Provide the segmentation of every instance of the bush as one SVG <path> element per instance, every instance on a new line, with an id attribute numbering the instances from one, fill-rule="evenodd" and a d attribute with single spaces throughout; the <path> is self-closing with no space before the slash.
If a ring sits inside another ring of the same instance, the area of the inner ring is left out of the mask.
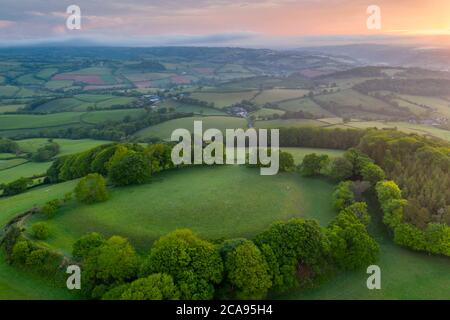
<path id="1" fill-rule="evenodd" d="M 289 153 L 280 151 L 279 156 L 279 170 L 282 172 L 288 172 L 294 170 L 295 166 L 295 164 L 293 156 Z"/>
<path id="2" fill-rule="evenodd" d="M 11 258 L 14 263 L 21 264 L 25 264 L 30 253 L 32 249 L 30 243 L 29 245 L 28 241 L 23 240 L 19 240 L 21 241 L 17 241 L 15 245 L 13 246 Z"/>
<path id="3" fill-rule="evenodd" d="M 394 242 L 399 245 L 411 248 L 415 250 L 421 251 L 426 249 L 426 241 L 424 232 L 413 225 L 409 224 L 402 223 L 402 224 L 397 225 L 394 231 Z"/>
<path id="4" fill-rule="evenodd" d="M 137 276 L 139 260 L 134 249 L 125 238 L 117 236 L 113 236 L 99 246 L 91 250 L 84 261 L 84 281 L 86 290 L 94 298 L 101 298 L 107 290 L 107 288 L 123 284 L 129 281 L 135 280 Z"/>
<path id="5" fill-rule="evenodd" d="M 60 152 L 60 147 L 57 143 L 53 142 L 49 142 L 44 146 L 38 149 L 32 156 L 32 160 L 38 162 L 45 162 L 49 161 Z"/>
<path id="6" fill-rule="evenodd" d="M 42 249 L 38 249 L 31 251 L 31 252 L 27 258 L 26 263 L 29 266 L 38 269 L 44 265 L 49 254 L 48 250 Z"/>
<path id="7" fill-rule="evenodd" d="M 369 235 L 365 227 L 352 212 L 343 210 L 336 218 L 327 229 L 327 234 L 331 248 L 330 251 L 335 262 L 338 267 L 345 270 L 352 270 L 364 268 L 376 262 L 379 254 L 379 246 L 375 240 Z"/>
<path id="8" fill-rule="evenodd" d="M 171 276 L 166 274 L 153 274 L 147 277 L 139 279 L 131 283 L 124 291 L 121 295 L 120 300 L 175 300 L 179 299 L 180 294 L 178 289 L 175 285 Z"/>
<path id="9" fill-rule="evenodd" d="M 3 191 L 3 195 L 8 196 L 16 195 L 25 192 L 30 184 L 31 184 L 31 180 L 26 178 L 21 178 L 19 179 L 14 181 L 10 183 L 5 186 Z"/>
<path id="10" fill-rule="evenodd" d="M 267 230 L 258 235 L 255 239 L 255 244 L 259 247 L 265 258 L 269 266 L 275 291 L 285 291 L 303 285 L 309 285 L 316 276 L 324 272 L 329 244 L 319 225 L 316 221 L 295 218 L 285 222 L 279 222 L 275 223 Z"/>
<path id="11" fill-rule="evenodd" d="M 201 300 L 212 299 L 214 295 L 214 284 L 218 284 L 222 279 L 223 264 L 217 248 L 213 244 L 199 238 L 189 230 L 186 229 L 182 230 L 178 230 L 160 238 L 153 246 L 147 259 L 142 266 L 141 275 L 146 276 L 156 273 L 164 273 L 172 276 L 176 284 L 180 290 L 180 298 L 188 300 Z"/>
<path id="12" fill-rule="evenodd" d="M 374 186 L 379 182 L 385 179 L 385 173 L 382 168 L 377 165 L 372 163 L 367 163 L 362 169 L 362 176 L 364 180 L 369 182 Z"/>
<path id="13" fill-rule="evenodd" d="M 59 200 L 56 199 L 48 202 L 42 207 L 41 212 L 43 214 L 48 218 L 51 218 L 55 216 L 61 204 Z"/>
<path id="14" fill-rule="evenodd" d="M 322 174 L 327 167 L 328 167 L 330 160 L 328 156 L 329 155 L 318 155 L 314 153 L 305 156 L 299 168 L 300 173 L 304 176 L 316 176 Z"/>
<path id="15" fill-rule="evenodd" d="M 103 236 L 97 233 L 91 233 L 82 237 L 73 244 L 72 255 L 75 259 L 80 260 L 85 259 L 92 250 L 99 247 L 104 244 L 105 240 Z"/>
<path id="16" fill-rule="evenodd" d="M 39 240 L 45 240 L 49 237 L 50 233 L 50 230 L 46 223 L 40 222 L 39 222 L 32 225 L 31 230 L 33 237 L 34 237 Z"/>
<path id="17" fill-rule="evenodd" d="M 97 174 L 88 174 L 85 178 L 81 179 L 76 188 L 75 189 L 75 193 L 76 197 L 79 202 L 87 204 L 91 204 L 106 201 L 108 198 L 108 192 L 106 188 L 106 181 L 101 175 Z"/>
<path id="18" fill-rule="evenodd" d="M 442 254 L 450 257 L 450 227 L 444 224 L 430 223 L 425 231 L 425 237 L 427 244 L 427 250 L 435 254 Z"/>
<path id="19" fill-rule="evenodd" d="M 126 151 L 122 154 L 118 153 L 120 150 L 119 148 L 118 150 L 110 162 L 109 171 L 109 176 L 111 180 L 115 185 L 119 186 L 123 186 L 135 184 L 142 184 L 149 181 L 151 174 L 151 165 L 148 160 L 143 154 L 135 152 L 130 150 Z"/>
<path id="20" fill-rule="evenodd" d="M 333 200 L 333 205 L 336 210 L 340 211 L 353 204 L 355 200 L 355 197 L 352 191 L 352 187 L 353 183 L 350 181 L 345 181 L 347 182 L 342 182 L 337 186 L 335 191 L 332 196 Z"/>
<path id="21" fill-rule="evenodd" d="M 225 271 L 227 284 L 232 288 L 231 293 L 227 298 L 248 299 L 261 299 L 265 298 L 268 290 L 272 284 L 268 266 L 266 261 L 260 250 L 255 245 L 252 241 L 247 240 L 236 247 L 225 256 Z"/>
<path id="22" fill-rule="evenodd" d="M 344 209 L 343 212 L 349 214 L 354 215 L 360 222 L 366 226 L 368 226 L 370 222 L 371 217 L 370 216 L 367 209 L 367 204 L 364 202 L 356 202 Z"/>
<path id="23" fill-rule="evenodd" d="M 348 159 L 339 157 L 333 160 L 331 164 L 330 173 L 330 177 L 335 180 L 338 181 L 342 181 L 347 180 L 351 178 L 353 174 L 353 165 Z"/>

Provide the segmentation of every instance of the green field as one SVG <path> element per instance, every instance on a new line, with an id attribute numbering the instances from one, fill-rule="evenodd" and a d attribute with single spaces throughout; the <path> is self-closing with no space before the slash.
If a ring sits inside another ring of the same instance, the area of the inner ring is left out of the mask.
<path id="1" fill-rule="evenodd" d="M 60 156 L 82 152 L 91 149 L 100 145 L 110 143 L 107 141 L 88 139 L 77 140 L 65 139 L 53 139 L 54 142 L 58 143 L 60 147 L 60 151 L 57 156 Z M 38 148 L 43 146 L 48 143 L 48 139 L 42 138 L 38 138 L 34 139 L 28 139 L 16 141 L 19 145 L 21 150 L 25 152 L 36 152 Z"/>
<path id="2" fill-rule="evenodd" d="M 25 106 L 24 104 L 12 104 L 8 105 L 0 105 L 0 114 L 2 113 L 11 112 L 15 112 L 17 111 L 21 108 Z"/>
<path id="3" fill-rule="evenodd" d="M 20 158 L 16 158 L 14 159 L 4 160 L 0 160 L 0 171 L 6 169 L 15 167 L 27 162 L 27 160 L 25 159 Z"/>
<path id="4" fill-rule="evenodd" d="M 37 78 L 44 79 L 46 80 L 50 78 L 59 71 L 58 70 L 57 68 L 47 68 L 42 70 L 37 73 L 36 73 L 35 77 Z"/>
<path id="5" fill-rule="evenodd" d="M 203 121 L 203 131 L 204 131 L 210 128 L 215 128 L 220 130 L 224 133 L 226 129 L 244 128 L 244 130 L 247 126 L 246 120 L 242 118 L 221 116 L 211 116 L 209 117 L 194 117 L 175 119 L 144 129 L 136 133 L 136 137 L 143 139 L 148 138 L 170 139 L 171 135 L 174 130 L 184 128 L 193 132 L 193 127 L 194 121 Z"/>
<path id="6" fill-rule="evenodd" d="M 37 79 L 34 75 L 35 74 L 28 74 L 21 76 L 16 79 L 17 83 L 21 85 L 40 85 L 44 83 L 45 81 L 41 79 Z"/>
<path id="7" fill-rule="evenodd" d="M 251 100 L 257 93 L 257 91 L 237 91 L 235 92 L 195 92 L 191 94 L 192 98 L 211 103 L 214 103 L 215 108 L 225 108 L 242 101 L 243 100 Z"/>
<path id="8" fill-rule="evenodd" d="M 281 116 L 281 115 L 285 114 L 285 111 L 276 109 L 264 108 L 262 108 L 250 114 L 253 116 L 257 119 L 262 119 L 273 116 L 273 115 L 277 115 Z"/>
<path id="9" fill-rule="evenodd" d="M 271 128 L 273 129 L 289 127 L 319 127 L 324 126 L 324 123 L 317 120 L 307 119 L 292 119 L 282 120 L 280 119 L 278 120 L 256 121 L 254 125 L 255 125 L 256 128 Z"/>
<path id="10" fill-rule="evenodd" d="M 0 153 L 0 159 L 4 160 L 7 159 L 11 159 L 16 157 L 16 154 L 10 153 Z"/>
<path id="11" fill-rule="evenodd" d="M 13 218 L 19 214 L 24 212 L 34 207 L 38 207 L 43 205 L 47 202 L 56 199 L 60 199 L 67 193 L 73 191 L 77 183 L 77 179 L 69 182 L 35 188 L 25 193 L 10 197 L 0 198 L 0 226 L 4 226 Z"/>
<path id="12" fill-rule="evenodd" d="M 102 122 L 111 121 L 117 121 L 122 120 L 125 116 L 138 117 L 144 115 L 145 111 L 142 109 L 122 109 L 120 110 L 115 110 L 95 111 L 84 113 L 81 118 L 83 123 L 90 124 L 98 124 Z"/>
<path id="13" fill-rule="evenodd" d="M 8 154 L 1 154 L 3 158 L 10 159 L 8 160 L 0 160 L 0 183 L 8 183 L 23 177 L 31 177 L 37 175 L 45 174 L 47 170 L 50 166 L 51 162 L 42 163 L 28 162 L 24 159 L 19 158 L 11 159 L 16 155 Z M 70 154 L 79 153 L 110 142 L 105 141 L 86 139 L 80 140 L 58 139 L 52 140 L 60 145 L 60 151 L 57 156 L 62 156 Z M 35 139 L 18 140 L 17 142 L 23 152 L 32 153 L 41 147 L 48 143 L 48 139 L 42 138 Z"/>
<path id="14" fill-rule="evenodd" d="M 308 98 L 304 98 L 300 99 L 283 102 L 278 104 L 279 108 L 283 109 L 283 110 L 295 112 L 301 111 L 308 112 L 316 116 L 334 116 L 330 112 L 324 109 L 312 100 Z"/>
<path id="15" fill-rule="evenodd" d="M 101 101 L 96 103 L 95 106 L 100 109 L 105 109 L 110 108 L 114 106 L 122 106 L 127 105 L 131 103 L 136 100 L 135 98 L 131 97 L 113 97 L 113 98 Z"/>
<path id="16" fill-rule="evenodd" d="M 52 162 L 39 163 L 33 162 L 28 162 L 5 170 L 0 170 L 0 183 L 8 183 L 23 177 L 25 178 L 32 177 L 32 176 L 45 174 Z"/>
<path id="17" fill-rule="evenodd" d="M 68 112 L 60 113 L 45 115 L 31 115 L 27 114 L 13 115 L 0 115 L 0 133 L 2 130 L 25 129 L 41 128 L 50 127 L 55 127 L 72 124 L 76 124 L 80 122 L 80 113 Z"/>
<path id="18" fill-rule="evenodd" d="M 90 206 L 75 206 L 64 210 L 49 222 L 53 235 L 47 243 L 69 254 L 73 242 L 86 232 L 97 231 L 110 235 L 117 234 L 127 237 L 144 253 L 152 242 L 162 235 L 179 228 L 190 228 L 207 238 L 214 239 L 224 237 L 252 236 L 266 227 L 276 220 L 285 220 L 291 217 L 300 216 L 318 219 L 323 224 L 328 223 L 334 214 L 331 205 L 331 196 L 333 185 L 317 179 L 304 179 L 295 174 L 281 174 L 274 176 L 261 176 L 259 170 L 240 166 L 222 166 L 191 168 L 167 172 L 155 178 L 153 183 L 140 186 L 112 189 L 110 198 L 107 202 Z M 37 216 L 32 222 L 38 220 Z"/>
<path id="19" fill-rule="evenodd" d="M 319 155 L 323 154 L 327 155 L 331 158 L 335 158 L 339 157 L 343 155 L 344 151 L 340 150 L 328 149 L 306 148 L 281 148 L 281 151 L 287 152 L 291 154 L 294 158 L 295 163 L 296 165 L 300 164 L 303 160 L 304 157 L 309 154 L 315 153 Z"/>
<path id="20" fill-rule="evenodd" d="M 74 81 L 70 80 L 51 80 L 53 81 L 48 81 L 45 85 L 45 87 L 51 90 L 56 90 L 70 87 L 73 85 Z"/>
<path id="21" fill-rule="evenodd" d="M 450 117 L 450 101 L 435 97 L 413 96 L 415 95 L 400 95 L 400 97 L 408 101 L 410 101 L 416 103 L 420 105 L 424 105 L 430 107 L 434 109 L 439 113 L 447 117 Z"/>
<path id="22" fill-rule="evenodd" d="M 261 93 L 256 96 L 252 101 L 259 105 L 263 105 L 267 103 L 272 103 L 304 97 L 310 91 L 299 89 L 272 89 L 268 90 L 265 90 Z"/>
<path id="23" fill-rule="evenodd" d="M 93 107 L 94 105 L 93 103 L 89 103 L 73 98 L 64 98 L 62 99 L 57 99 L 43 104 L 34 109 L 34 111 L 39 112 L 55 112 L 76 111 L 85 111 L 89 106 Z"/>
<path id="24" fill-rule="evenodd" d="M 61 300 L 67 300 L 75 298 L 71 292 L 65 288 L 53 286 L 38 276 L 19 270 L 15 267 L 8 265 L 5 261 L 4 253 L 0 252 L 0 300 Z"/>
<path id="25" fill-rule="evenodd" d="M 342 90 L 338 92 L 330 94 L 320 95 L 316 96 L 315 99 L 322 102 L 331 103 L 336 104 L 340 106 L 348 106 L 357 107 L 361 106 L 365 110 L 370 110 L 371 112 L 375 112 L 392 109 L 393 107 L 383 101 L 367 95 L 364 95 L 352 89 Z"/>
<path id="26" fill-rule="evenodd" d="M 21 89 L 15 86 L 5 85 L 7 86 L 0 86 L 0 97 L 12 97 L 16 95 L 20 90 Z"/>
<path id="27" fill-rule="evenodd" d="M 177 112 L 199 114 L 197 115 L 215 116 L 226 115 L 226 113 L 217 109 L 209 108 L 201 106 L 182 103 L 176 101 L 170 100 L 168 100 L 159 105 L 158 104 L 158 108 L 162 108 L 164 107 L 169 109 L 173 109 Z"/>
<path id="28" fill-rule="evenodd" d="M 346 124 L 347 127 L 359 128 L 363 129 L 372 128 L 377 128 L 381 129 L 386 128 L 396 128 L 401 131 L 408 133 L 413 133 L 423 135 L 430 135 L 445 140 L 450 141 L 450 131 L 442 129 L 424 125 L 408 123 L 404 122 L 393 122 L 359 121 L 353 121 Z"/>

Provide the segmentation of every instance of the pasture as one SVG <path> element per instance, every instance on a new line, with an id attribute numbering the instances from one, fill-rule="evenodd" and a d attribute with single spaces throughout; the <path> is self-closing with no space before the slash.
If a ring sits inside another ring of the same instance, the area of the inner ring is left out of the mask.
<path id="1" fill-rule="evenodd" d="M 275 129 L 279 128 L 296 127 L 320 127 L 324 125 L 324 123 L 317 120 L 309 119 L 286 119 L 288 120 L 276 119 L 278 120 L 256 121 L 254 125 L 257 128 L 268 128 Z"/>
<path id="2" fill-rule="evenodd" d="M 80 113 L 72 112 L 65 112 L 63 113 L 59 113 L 44 115 L 17 114 L 11 115 L 0 115 L 0 132 L 4 130 L 26 129 L 41 128 L 52 127 L 56 127 L 73 124 L 76 124 L 80 122 Z"/>
<path id="3" fill-rule="evenodd" d="M 0 171 L 0 183 L 9 183 L 16 180 L 20 178 L 27 178 L 39 175 L 45 175 L 46 172 L 51 165 L 51 162 L 35 163 L 37 162 L 27 162 L 17 166 L 11 167 Z"/>
<path id="4" fill-rule="evenodd" d="M 108 121 L 117 121 L 122 120 L 125 116 L 136 117 L 143 116 L 146 112 L 142 109 L 120 109 L 118 110 L 114 110 L 96 111 L 84 113 L 81 117 L 81 121 L 86 124 L 97 124 Z"/>
<path id="5" fill-rule="evenodd" d="M 214 103 L 215 108 L 222 108 L 229 107 L 244 100 L 250 100 L 259 92 L 255 90 L 249 91 L 241 91 L 219 92 L 210 92 L 206 91 L 202 92 L 195 92 L 191 94 L 192 98 L 211 103 Z"/>
<path id="6" fill-rule="evenodd" d="M 34 207 L 42 206 L 47 202 L 56 199 L 61 199 L 65 194 L 73 191 L 76 185 L 78 180 L 75 180 L 58 184 L 57 184 L 38 187 L 24 193 L 10 197 L 0 198 L 0 227 L 4 226 L 14 217 Z"/>
<path id="7" fill-rule="evenodd" d="M 432 108 L 437 112 L 443 115 L 443 116 L 450 117 L 450 101 L 443 99 L 444 98 L 432 97 L 417 96 L 411 95 L 400 95 L 400 97 L 408 101 L 421 105 L 427 106 Z"/>
<path id="8" fill-rule="evenodd" d="M 47 242 L 53 247 L 65 253 L 70 253 L 72 243 L 79 237 L 88 232 L 96 231 L 109 235 L 117 234 L 127 237 L 142 252 L 146 252 L 152 242 L 162 235 L 179 228 L 190 228 L 204 237 L 211 239 L 241 237 L 251 237 L 277 220 L 284 220 L 294 217 L 304 217 L 317 219 L 323 224 L 327 224 L 334 215 L 331 205 L 332 184 L 318 179 L 304 179 L 293 173 L 284 173 L 274 176 L 261 176 L 258 169 L 251 169 L 244 166 L 217 166 L 188 168 L 166 172 L 155 177 L 152 183 L 145 185 L 112 189 L 110 199 L 106 202 L 89 206 L 77 205 L 64 209 L 53 219 L 48 221 L 53 235 Z M 28 225 L 38 221 L 41 217 L 35 216 Z M 23 204 L 17 200 L 19 207 L 24 208 Z"/>
<path id="9" fill-rule="evenodd" d="M 328 111 L 324 109 L 312 100 L 309 98 L 303 98 L 301 99 L 292 100 L 284 102 L 278 104 L 279 108 L 288 111 L 295 112 L 302 111 L 310 113 L 316 116 L 325 117 L 334 115 Z"/>
<path id="10" fill-rule="evenodd" d="M 137 132 L 135 136 L 140 139 L 151 138 L 157 138 L 165 140 L 170 139 L 172 132 L 177 129 L 187 129 L 191 132 L 193 132 L 194 121 L 203 121 L 203 131 L 211 128 L 215 128 L 225 132 L 226 129 L 233 129 L 240 128 L 244 129 L 248 126 L 246 120 L 242 118 L 223 116 L 211 116 L 207 117 L 193 117 L 170 120 L 147 128 Z"/>
<path id="11" fill-rule="evenodd" d="M 258 94 L 252 101 L 259 105 L 263 105 L 267 103 L 273 103 L 292 99 L 301 98 L 308 94 L 309 91 L 301 89 L 284 89 L 278 88 L 280 89 L 273 89 L 265 90 Z"/>
<path id="12" fill-rule="evenodd" d="M 215 116 L 226 115 L 226 113 L 222 111 L 216 109 L 195 105 L 182 103 L 175 101 L 171 100 L 167 100 L 162 103 L 163 104 L 158 105 L 158 108 L 163 108 L 172 109 L 176 112 L 185 113 L 191 113 L 199 115 Z"/>
<path id="13" fill-rule="evenodd" d="M 268 118 L 275 115 L 281 116 L 281 115 L 285 114 L 285 111 L 276 109 L 264 108 L 263 108 L 251 113 L 251 116 L 254 116 L 256 120 L 257 119 L 263 119 Z"/>
<path id="14" fill-rule="evenodd" d="M 343 90 L 338 92 L 330 94 L 319 95 L 314 98 L 320 102 L 336 104 L 339 106 L 363 107 L 363 109 L 371 112 L 375 112 L 382 111 L 388 109 L 392 109 L 392 106 L 383 101 L 367 95 L 364 95 L 356 91 L 351 89 Z"/>
<path id="15" fill-rule="evenodd" d="M 75 140 L 67 139 L 53 139 L 60 147 L 60 151 L 57 156 L 62 156 L 70 154 L 79 153 L 97 147 L 97 146 L 109 143 L 108 141 L 88 139 Z M 21 150 L 25 152 L 36 152 L 38 148 L 43 146 L 48 143 L 48 139 L 44 138 L 36 138 L 34 139 L 26 139 L 17 141 Z"/>
<path id="16" fill-rule="evenodd" d="M 6 264 L 4 253 L 0 252 L 0 300 L 68 300 L 76 298 L 70 291 L 65 288 L 53 285 L 36 275 L 17 269 L 17 267 Z"/>

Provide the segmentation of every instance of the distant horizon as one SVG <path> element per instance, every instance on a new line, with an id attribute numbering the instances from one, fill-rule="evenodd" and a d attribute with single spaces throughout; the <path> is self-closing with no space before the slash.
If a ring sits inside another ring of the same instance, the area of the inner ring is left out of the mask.
<path id="1" fill-rule="evenodd" d="M 110 0 L 107 4 L 96 1 L 78 0 L 48 0 L 44 1 L 28 0 L 4 0 L 0 16 L 0 46 L 38 45 L 38 43 L 71 41 L 75 38 L 110 46 L 141 46 L 145 47 L 160 46 L 195 46 L 265 48 L 288 48 L 354 44 L 367 42 L 381 44 L 402 44 L 445 47 L 450 46 L 450 2 L 446 0 L 430 0 L 426 2 L 418 0 L 378 0 L 376 4 L 380 10 L 381 23 L 379 29 L 369 29 L 366 22 L 370 15 L 367 10 L 372 3 L 362 0 L 328 0 L 326 4 L 318 0 L 163 0 L 126 0 Z M 69 15 L 66 10 L 71 5 L 77 5 L 81 11 L 81 30 L 69 30 L 66 26 L 66 21 Z"/>

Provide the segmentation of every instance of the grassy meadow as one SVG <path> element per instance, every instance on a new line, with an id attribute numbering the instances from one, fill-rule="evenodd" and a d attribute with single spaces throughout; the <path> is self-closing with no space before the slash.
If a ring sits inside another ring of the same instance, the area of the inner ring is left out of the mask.
<path id="1" fill-rule="evenodd" d="M 247 128 L 247 123 L 245 119 L 241 118 L 226 116 L 211 116 L 207 117 L 193 117 L 170 120 L 150 127 L 137 132 L 135 136 L 142 139 L 149 138 L 158 138 L 166 140 L 170 140 L 171 135 L 174 130 L 183 128 L 193 132 L 194 121 L 202 121 L 204 131 L 210 128 L 215 128 L 220 130 L 224 133 L 226 129 L 240 128 L 245 129 Z"/>
<path id="2" fill-rule="evenodd" d="M 332 184 L 321 180 L 300 178 L 297 174 L 287 173 L 274 176 L 261 176 L 258 169 L 251 169 L 244 166 L 219 166 L 190 168 L 168 172 L 155 177 L 153 182 L 146 185 L 112 189 L 110 199 L 106 202 L 90 206 L 75 205 L 63 210 L 48 223 L 52 231 L 52 235 L 47 242 L 52 247 L 66 253 L 70 253 L 73 242 L 85 233 L 95 231 L 110 235 L 118 234 L 127 237 L 141 252 L 145 252 L 153 241 L 159 237 L 178 228 L 190 228 L 204 237 L 211 239 L 242 237 L 251 237 L 277 220 L 284 220 L 294 217 L 303 217 L 316 219 L 325 225 L 335 216 L 331 206 Z M 37 215 L 28 225 L 41 219 Z"/>

